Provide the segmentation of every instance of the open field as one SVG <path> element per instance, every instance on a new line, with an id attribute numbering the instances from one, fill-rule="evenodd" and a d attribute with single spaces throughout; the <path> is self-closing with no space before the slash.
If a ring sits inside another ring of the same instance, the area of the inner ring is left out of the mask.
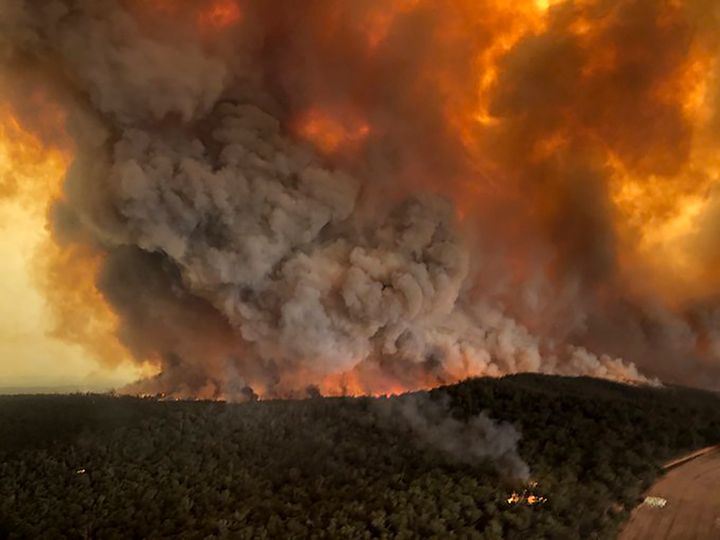
<path id="1" fill-rule="evenodd" d="M 647 492 L 648 496 L 662 497 L 668 501 L 664 508 L 654 508 L 644 504 L 640 506 L 633 512 L 630 520 L 620 535 L 620 540 L 643 540 L 647 539 L 660 540 L 717 540 L 720 536 L 720 449 L 716 449 L 671 470 Z"/>

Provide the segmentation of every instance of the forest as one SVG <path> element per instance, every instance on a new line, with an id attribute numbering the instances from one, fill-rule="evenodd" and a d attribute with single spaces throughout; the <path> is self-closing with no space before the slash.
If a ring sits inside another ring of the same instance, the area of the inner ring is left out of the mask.
<path id="1" fill-rule="evenodd" d="M 168 400 L 90 394 L 19 396 L 0 396 L 0 538 L 418 538 L 613 538 L 647 486 L 662 473 L 662 462 L 692 449 L 720 442 L 720 396 L 709 392 L 678 387 L 631 386 L 601 380 L 525 374 L 496 379 L 480 378 L 418 394 L 384 398 L 321 398 L 236 403 Z"/>

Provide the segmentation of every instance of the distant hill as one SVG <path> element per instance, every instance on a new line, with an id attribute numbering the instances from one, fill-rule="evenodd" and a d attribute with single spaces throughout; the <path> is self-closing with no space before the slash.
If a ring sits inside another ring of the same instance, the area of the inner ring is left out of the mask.
<path id="1" fill-rule="evenodd" d="M 425 393 L 393 398 L 336 398 L 235 404 L 211 402 L 171 402 L 104 395 L 0 396 L 0 538 L 117 538 L 140 537 L 228 538 L 408 538 L 456 535 L 467 538 L 612 538 L 643 491 L 662 471 L 658 464 L 683 452 L 720 441 L 720 400 L 716 394 L 693 389 L 636 387 L 601 380 L 524 374 L 496 379 L 474 379 Z M 516 450 L 530 468 L 530 479 L 513 478 L 507 465 L 516 447 L 515 430 L 522 435 Z M 483 412 L 500 423 L 489 422 Z"/>

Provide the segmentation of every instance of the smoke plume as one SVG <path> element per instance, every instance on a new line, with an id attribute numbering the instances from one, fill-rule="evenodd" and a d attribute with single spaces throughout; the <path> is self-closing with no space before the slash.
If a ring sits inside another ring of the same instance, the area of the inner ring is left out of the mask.
<path id="1" fill-rule="evenodd" d="M 386 420 L 403 426 L 409 429 L 421 445 L 435 449 L 462 463 L 476 465 L 490 459 L 503 472 L 513 477 L 525 480 L 529 479 L 530 469 L 518 454 L 517 445 L 522 436 L 511 424 L 495 422 L 484 413 L 473 416 L 466 421 L 462 421 L 453 417 L 447 396 L 434 400 L 426 393 L 416 393 L 404 395 L 390 401 L 381 400 L 374 403 L 379 412 Z"/>
<path id="2" fill-rule="evenodd" d="M 720 14 L 711 1 L 587 0 L 501 2 L 496 0 L 314 0 L 307 2 L 243 0 L 0 0 L 0 81 L 2 93 L 27 128 L 68 149 L 73 159 L 48 219 L 59 250 L 90 255 L 98 263 L 94 284 L 117 318 L 117 338 L 138 362 L 155 362 L 160 374 L 131 386 L 130 391 L 217 398 L 305 395 L 309 388 L 324 394 L 383 393 L 430 387 L 471 376 L 533 371 L 647 382 L 655 378 L 714 387 L 720 385 L 720 310 L 714 241 L 718 220 L 720 97 L 717 75 Z M 33 109 L 29 96 L 38 93 L 63 111 L 64 131 Z M 44 285 L 61 300 L 77 272 L 49 269 Z M 65 333 L 94 343 L 85 327 Z"/>

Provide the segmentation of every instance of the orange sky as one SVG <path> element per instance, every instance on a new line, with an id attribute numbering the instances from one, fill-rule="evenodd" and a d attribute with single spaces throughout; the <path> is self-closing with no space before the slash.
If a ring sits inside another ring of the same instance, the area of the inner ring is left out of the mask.
<path id="1" fill-rule="evenodd" d="M 56 322 L 32 271 L 32 263 L 38 252 L 49 240 L 45 214 L 53 189 L 61 180 L 66 163 L 60 152 L 45 149 L 30 135 L 18 129 L 18 125 L 5 112 L 0 128 L 0 277 L 0 388 L 0 392 L 7 387 L 68 386 L 80 389 L 103 390 L 130 382 L 139 376 L 139 368 L 123 361 L 117 368 L 104 368 L 93 353 L 77 344 L 67 342 L 52 335 Z"/>

